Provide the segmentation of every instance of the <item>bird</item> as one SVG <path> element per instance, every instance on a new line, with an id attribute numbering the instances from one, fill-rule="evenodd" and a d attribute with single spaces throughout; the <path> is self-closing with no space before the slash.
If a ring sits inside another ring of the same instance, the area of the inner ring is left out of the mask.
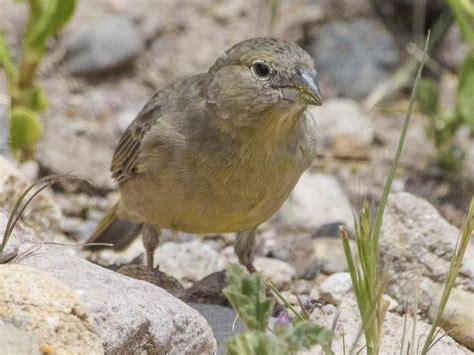
<path id="1" fill-rule="evenodd" d="M 207 72 L 183 79 L 160 90 L 152 96 L 123 134 L 113 155 L 111 172 L 119 187 L 120 199 L 105 214 L 87 243 L 112 243 L 115 250 L 123 249 L 141 234 L 146 253 L 146 266 L 154 270 L 154 256 L 162 229 L 200 234 L 237 232 L 234 250 L 239 261 L 250 272 L 255 272 L 256 231 L 258 226 L 270 218 L 286 200 L 305 170 L 311 165 L 316 153 L 316 126 L 314 118 L 306 108 L 310 105 L 320 106 L 323 102 L 313 58 L 296 43 L 279 38 L 260 37 L 244 40 L 223 51 Z"/>

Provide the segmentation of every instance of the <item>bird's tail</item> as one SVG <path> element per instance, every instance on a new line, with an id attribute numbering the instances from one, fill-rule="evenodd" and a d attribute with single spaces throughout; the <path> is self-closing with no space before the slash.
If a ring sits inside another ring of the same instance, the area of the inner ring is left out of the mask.
<path id="1" fill-rule="evenodd" d="M 92 243 L 104 243 L 113 244 L 113 250 L 121 250 L 126 248 L 138 236 L 142 229 L 143 225 L 142 223 L 134 223 L 118 217 L 117 213 L 120 201 L 108 210 L 97 226 L 93 235 L 88 239 L 87 244 Z M 86 246 L 87 249 L 101 249 L 107 246 Z"/>

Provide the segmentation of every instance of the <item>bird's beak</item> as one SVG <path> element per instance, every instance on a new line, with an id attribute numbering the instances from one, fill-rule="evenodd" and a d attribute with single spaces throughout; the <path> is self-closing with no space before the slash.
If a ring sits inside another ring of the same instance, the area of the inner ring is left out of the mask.
<path id="1" fill-rule="evenodd" d="M 283 87 L 281 90 L 283 98 L 287 100 L 297 102 L 306 105 L 313 105 L 322 106 L 323 100 L 316 78 L 316 72 L 314 69 L 304 68 L 299 68 L 292 79 L 290 86 Z"/>

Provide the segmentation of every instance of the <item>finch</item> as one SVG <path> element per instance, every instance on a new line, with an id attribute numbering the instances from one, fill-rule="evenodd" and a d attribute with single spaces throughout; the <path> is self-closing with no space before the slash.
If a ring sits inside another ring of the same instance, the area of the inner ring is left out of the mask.
<path id="1" fill-rule="evenodd" d="M 316 71 L 312 58 L 295 43 L 275 38 L 253 38 L 238 43 L 226 50 L 206 72 L 177 82 L 157 92 L 147 103 L 123 135 L 114 153 L 111 170 L 120 190 L 120 200 L 109 209 L 89 242 L 113 243 L 115 249 L 122 249 L 141 233 L 146 251 L 147 267 L 154 268 L 154 252 L 158 245 L 161 228 L 191 233 L 217 233 L 238 232 L 234 249 L 240 261 L 250 271 L 254 271 L 256 227 L 271 217 L 287 198 L 302 174 L 310 165 L 315 155 L 315 121 L 307 110 L 307 105 L 322 105 L 322 98 L 316 79 Z"/>

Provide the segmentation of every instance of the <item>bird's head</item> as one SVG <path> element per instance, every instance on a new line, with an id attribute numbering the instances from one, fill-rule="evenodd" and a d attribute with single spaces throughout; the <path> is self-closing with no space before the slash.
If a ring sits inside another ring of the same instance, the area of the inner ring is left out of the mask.
<path id="1" fill-rule="evenodd" d="M 208 102 L 215 105 L 222 115 L 234 116 L 239 115 L 245 122 L 245 116 L 258 114 L 271 109 L 286 111 L 302 110 L 308 105 L 322 105 L 322 97 L 316 79 L 316 72 L 312 58 L 298 45 L 289 41 L 273 38 L 254 38 L 241 42 L 226 50 L 209 70 L 210 78 L 207 94 Z"/>

